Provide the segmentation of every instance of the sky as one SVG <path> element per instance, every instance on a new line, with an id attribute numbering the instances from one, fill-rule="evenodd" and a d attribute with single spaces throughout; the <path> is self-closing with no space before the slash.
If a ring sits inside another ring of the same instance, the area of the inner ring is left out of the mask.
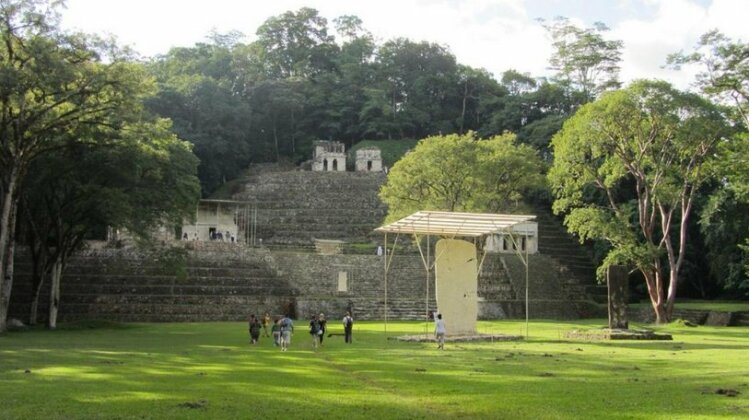
<path id="1" fill-rule="evenodd" d="M 694 79 L 694 68 L 677 71 L 663 68 L 668 54 L 682 50 L 691 51 L 701 34 L 716 28 L 736 40 L 749 41 L 749 26 L 745 23 L 749 12 L 749 0 L 269 0 L 263 1 L 226 0 L 67 0 L 67 9 L 63 11 L 63 27 L 90 33 L 115 35 L 121 44 L 129 45 L 144 56 L 164 54 L 173 46 L 187 47 L 206 40 L 206 35 L 214 30 L 220 33 L 237 30 L 247 35 L 246 42 L 254 40 L 256 30 L 267 18 L 304 7 L 316 8 L 328 21 L 333 33 L 332 20 L 340 15 L 357 15 L 380 43 L 399 36 L 416 41 L 428 41 L 447 46 L 461 64 L 488 69 L 498 80 L 505 70 L 514 69 L 535 77 L 549 76 L 548 60 L 552 52 L 550 38 L 538 20 L 564 16 L 581 26 L 590 26 L 595 22 L 604 22 L 610 29 L 604 37 L 624 41 L 620 78 L 626 82 L 640 78 L 661 78 L 685 90 Z"/>

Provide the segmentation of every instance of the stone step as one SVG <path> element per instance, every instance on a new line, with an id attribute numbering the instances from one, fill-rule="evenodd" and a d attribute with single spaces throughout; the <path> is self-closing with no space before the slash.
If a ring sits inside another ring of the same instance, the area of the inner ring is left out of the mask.
<path id="1" fill-rule="evenodd" d="M 113 287 L 160 286 L 167 286 L 171 287 L 176 286 L 190 287 L 207 286 L 223 286 L 227 287 L 240 286 L 246 286 L 249 284 L 275 284 L 280 281 L 274 276 L 267 274 L 262 276 L 258 275 L 250 277 L 187 277 L 183 279 L 178 279 L 173 276 L 100 276 L 91 275 L 87 276 L 75 275 L 64 275 L 62 282 L 66 285 L 75 285 L 81 287 L 90 286 Z M 27 281 L 26 277 L 16 277 L 22 281 Z"/>

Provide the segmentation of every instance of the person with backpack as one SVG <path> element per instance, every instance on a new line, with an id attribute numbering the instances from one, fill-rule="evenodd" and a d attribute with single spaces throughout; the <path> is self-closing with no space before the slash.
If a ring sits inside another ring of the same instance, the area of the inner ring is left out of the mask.
<path id="1" fill-rule="evenodd" d="M 320 341 L 320 337 L 322 330 L 317 315 L 313 315 L 310 321 L 309 326 L 309 332 L 311 336 L 312 340 L 312 345 L 314 352 L 318 349 Z"/>
<path id="2" fill-rule="evenodd" d="M 291 336 L 293 332 L 293 323 L 289 315 L 285 315 L 283 319 L 280 321 L 281 341 L 281 351 L 287 351 L 290 344 Z"/>
<path id="3" fill-rule="evenodd" d="M 345 342 L 348 343 L 352 343 L 352 337 L 353 319 L 351 316 L 350 312 L 346 312 L 346 316 L 343 318 L 343 322 Z"/>

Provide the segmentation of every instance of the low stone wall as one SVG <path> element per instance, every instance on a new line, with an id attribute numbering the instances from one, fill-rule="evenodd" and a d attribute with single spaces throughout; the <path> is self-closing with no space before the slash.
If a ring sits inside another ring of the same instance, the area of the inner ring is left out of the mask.
<path id="1" fill-rule="evenodd" d="M 725 312 L 727 311 L 715 311 L 692 309 L 674 309 L 672 316 L 673 320 L 681 319 L 692 323 L 696 325 L 721 326 L 749 326 L 749 311 Z M 648 323 L 655 323 L 655 316 L 652 309 L 648 307 L 632 311 L 631 310 L 629 315 L 631 319 L 637 322 Z"/>

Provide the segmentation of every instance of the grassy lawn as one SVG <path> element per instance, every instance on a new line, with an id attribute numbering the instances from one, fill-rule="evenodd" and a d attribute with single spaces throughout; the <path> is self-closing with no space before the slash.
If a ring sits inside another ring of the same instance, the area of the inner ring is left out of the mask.
<path id="1" fill-rule="evenodd" d="M 307 418 L 314 419 L 427 418 L 506 418 L 510 419 L 581 418 L 747 418 L 749 414 L 749 329 L 671 326 L 659 330 L 673 334 L 674 341 L 646 342 L 583 342 L 559 340 L 562 333 L 574 328 L 603 325 L 601 321 L 533 321 L 528 341 L 484 343 L 447 343 L 445 351 L 437 351 L 434 344 L 403 343 L 386 340 L 381 323 L 356 323 L 353 344 L 345 345 L 341 336 L 326 338 L 323 349 L 313 353 L 304 325 L 298 327 L 290 352 L 281 352 L 266 338 L 257 346 L 249 346 L 244 323 L 135 324 L 118 327 L 53 331 L 33 330 L 0 335 L 0 419 L 29 418 Z M 525 326 L 521 321 L 480 322 L 480 331 L 519 335 Z M 389 323 L 388 335 L 424 332 L 424 323 Z M 737 390 L 739 396 L 729 397 L 715 393 L 719 389 Z"/>

